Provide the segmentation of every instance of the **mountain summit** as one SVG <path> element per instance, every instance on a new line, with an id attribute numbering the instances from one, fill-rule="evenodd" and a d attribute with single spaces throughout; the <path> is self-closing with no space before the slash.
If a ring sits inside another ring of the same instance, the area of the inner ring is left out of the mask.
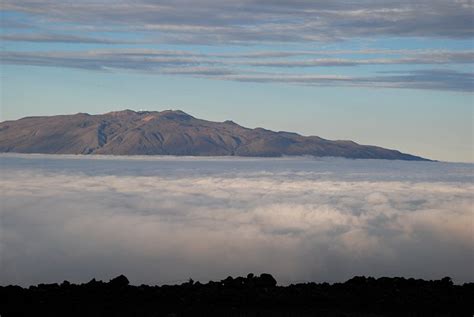
<path id="1" fill-rule="evenodd" d="M 374 146 L 360 145 L 351 141 L 331 141 L 315 136 L 302 136 L 296 133 L 271 131 L 262 128 L 250 129 L 241 126 L 232 121 L 214 122 L 198 119 L 182 111 L 167 110 L 159 112 L 155 111 L 142 111 L 122 110 L 99 115 L 80 113 L 73 115 L 65 115 L 38 117 L 28 117 L 13 121 L 0 122 L 0 152 L 64 154 L 102 154 L 125 155 L 179 155 L 202 156 L 235 156 L 276 157 L 286 155 L 296 156 L 305 155 L 374 159 L 426 160 L 420 157 Z"/>

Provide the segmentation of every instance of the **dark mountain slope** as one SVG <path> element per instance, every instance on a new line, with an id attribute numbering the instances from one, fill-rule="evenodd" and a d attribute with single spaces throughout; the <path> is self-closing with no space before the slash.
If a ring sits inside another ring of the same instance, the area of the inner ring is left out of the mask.
<path id="1" fill-rule="evenodd" d="M 361 145 L 351 141 L 330 141 L 314 136 L 307 137 L 287 132 L 276 132 L 260 128 L 250 130 L 231 121 L 213 122 L 195 118 L 181 111 L 170 111 L 154 112 L 125 110 L 98 115 L 80 114 L 43 117 L 28 117 L 13 121 L 0 122 L 0 152 L 68 154 L 155 155 L 227 156 L 232 155 L 240 156 L 273 157 L 285 155 L 304 155 L 383 159 L 425 160 L 419 157 L 378 147 Z"/>

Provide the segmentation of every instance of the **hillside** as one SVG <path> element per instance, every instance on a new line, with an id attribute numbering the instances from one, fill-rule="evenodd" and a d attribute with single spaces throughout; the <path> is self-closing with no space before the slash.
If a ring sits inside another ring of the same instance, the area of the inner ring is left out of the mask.
<path id="1" fill-rule="evenodd" d="M 261 128 L 251 129 L 240 126 L 232 121 L 214 122 L 198 119 L 184 112 L 170 110 L 158 112 L 124 110 L 98 115 L 80 113 L 73 115 L 65 115 L 38 117 L 28 117 L 13 121 L 0 122 L 0 152 L 64 154 L 142 155 L 237 156 L 269 157 L 305 155 L 373 159 L 426 160 L 420 157 L 374 146 L 360 145 L 351 141 L 331 141 L 315 136 L 305 136 L 288 132 L 275 132 Z"/>

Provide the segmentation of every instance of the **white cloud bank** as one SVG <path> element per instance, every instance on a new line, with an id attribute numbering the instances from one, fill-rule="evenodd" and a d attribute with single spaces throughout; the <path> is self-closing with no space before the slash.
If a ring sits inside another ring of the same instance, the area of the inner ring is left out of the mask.
<path id="1" fill-rule="evenodd" d="M 312 280 L 321 281 L 340 281 L 356 275 L 389 276 L 397 275 L 425 278 L 453 277 L 457 282 L 474 281 L 473 191 L 474 165 L 464 164 L 342 160 L 336 159 L 254 159 L 128 158 L 55 156 L 1 155 L 0 187 L 0 284 L 28 284 L 66 280 L 81 282 L 94 278 L 107 279 L 122 273 L 126 274 L 134 284 L 147 283 L 177 283 L 191 277 L 196 280 L 220 279 L 230 275 L 270 272 L 282 283 Z"/>

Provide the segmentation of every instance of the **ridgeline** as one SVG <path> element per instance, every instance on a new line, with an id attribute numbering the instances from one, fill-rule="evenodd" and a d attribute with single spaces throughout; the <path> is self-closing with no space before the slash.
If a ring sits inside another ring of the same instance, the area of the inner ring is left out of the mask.
<path id="1" fill-rule="evenodd" d="M 28 117 L 13 121 L 0 122 L 0 152 L 63 154 L 142 155 L 212 156 L 239 156 L 262 157 L 297 156 L 308 155 L 318 157 L 340 157 L 356 159 L 379 159 L 421 161 L 427 161 L 423 158 L 375 146 L 362 145 L 346 140 L 331 141 L 315 136 L 304 136 L 294 133 L 281 131 L 277 132 L 261 128 L 251 129 L 238 125 L 232 121 L 216 122 L 199 119 L 181 111 L 139 111 L 126 110 L 97 115 L 91 115 L 83 113 L 72 115 L 63 115 L 44 117 Z"/>

